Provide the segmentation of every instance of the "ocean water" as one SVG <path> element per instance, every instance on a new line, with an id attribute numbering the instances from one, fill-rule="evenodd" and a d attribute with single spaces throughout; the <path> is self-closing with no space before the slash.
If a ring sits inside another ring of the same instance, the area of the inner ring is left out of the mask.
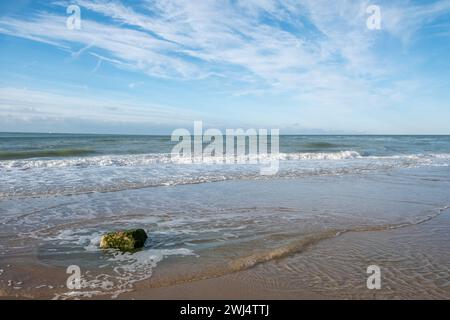
<path id="1" fill-rule="evenodd" d="M 0 134 L 0 170 L 3 182 L 0 187 L 0 199 L 12 196 L 19 197 L 80 194 L 94 192 L 106 192 L 148 187 L 211 182 L 238 179 L 263 179 L 260 173 L 261 165 L 209 163 L 207 158 L 200 164 L 188 164 L 185 158 L 171 159 L 170 153 L 176 142 L 172 142 L 169 136 L 72 135 L 60 134 Z M 450 136 L 280 136 L 280 153 L 271 157 L 281 160 L 281 165 L 276 177 L 315 175 L 336 175 L 391 168 L 427 165 L 449 166 L 450 160 Z"/>
<path id="2" fill-rule="evenodd" d="M 272 176 L 261 176 L 259 164 L 241 164 L 193 163 L 169 157 L 175 143 L 167 136 L 74 135 L 59 134 L 0 134 L 0 294 L 64 298 L 103 295 L 115 297 L 134 288 L 137 283 L 144 282 L 156 287 L 222 275 L 254 267 L 259 264 L 297 254 L 312 244 L 351 231 L 387 230 L 420 224 L 448 210 L 450 203 L 450 136 L 280 136 L 280 153 L 269 155 L 280 161 L 279 172 Z M 142 227 L 150 234 L 144 250 L 125 254 L 112 250 L 98 250 L 99 237 L 108 230 Z M 70 290 L 65 287 L 66 269 L 70 265 L 79 265 L 83 275 L 82 290 Z"/>

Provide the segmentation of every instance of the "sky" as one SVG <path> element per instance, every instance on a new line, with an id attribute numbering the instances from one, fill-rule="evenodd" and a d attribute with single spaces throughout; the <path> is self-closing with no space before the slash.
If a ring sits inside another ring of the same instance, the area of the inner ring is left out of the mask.
<path id="1" fill-rule="evenodd" d="M 200 0 L 196 1 L 176 0 L 108 1 L 101 0 L 45 1 L 16 0 L 0 2 L 0 132 L 55 132 L 145 134 L 166 134 L 177 128 L 192 128 L 194 121 L 203 121 L 205 128 L 278 128 L 281 134 L 331 134 L 335 133 L 394 134 L 450 134 L 450 0 L 433 1 L 285 0 Z M 80 20 L 75 19 L 74 11 L 67 9 L 71 4 L 79 8 Z M 80 28 L 73 22 L 80 21 Z"/>

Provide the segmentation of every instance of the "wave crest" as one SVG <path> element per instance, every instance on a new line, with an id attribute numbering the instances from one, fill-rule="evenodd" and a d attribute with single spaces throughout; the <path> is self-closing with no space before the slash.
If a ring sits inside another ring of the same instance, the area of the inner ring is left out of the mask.
<path id="1" fill-rule="evenodd" d="M 183 157 L 172 157 L 171 154 L 147 154 L 125 155 L 113 155 L 82 157 L 77 157 L 62 159 L 29 159 L 0 161 L 0 169 L 10 169 L 14 168 L 23 169 L 57 167 L 78 167 L 97 166 L 101 167 L 106 166 L 141 166 L 157 164 L 165 164 L 169 163 L 178 164 L 201 163 L 231 163 L 235 162 L 242 163 L 246 161 L 251 161 L 296 160 L 340 160 L 360 158 L 362 157 L 357 151 L 341 151 L 340 152 L 318 153 L 282 153 L 262 155 L 226 156 L 221 157 L 217 156 L 204 156 L 199 158 Z"/>

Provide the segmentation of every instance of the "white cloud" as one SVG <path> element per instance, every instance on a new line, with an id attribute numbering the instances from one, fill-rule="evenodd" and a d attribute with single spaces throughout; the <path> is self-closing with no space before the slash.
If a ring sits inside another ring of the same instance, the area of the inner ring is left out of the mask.
<path id="1" fill-rule="evenodd" d="M 403 0 L 402 2 L 397 2 L 395 6 L 389 3 L 384 6 L 382 15 L 383 19 L 383 28 L 388 32 L 400 39 L 403 43 L 407 44 L 421 28 L 432 22 L 441 16 L 450 13 L 450 0 L 445 0 L 439 1 L 425 5 L 420 5 L 412 3 L 411 1 Z"/>
<path id="2" fill-rule="evenodd" d="M 215 74 L 247 84 L 237 94 L 267 91 L 272 93 L 285 92 L 310 103 L 322 103 L 346 106 L 351 100 L 359 102 L 369 101 L 378 95 L 396 94 L 376 87 L 376 82 L 381 79 L 389 79 L 396 71 L 382 63 L 374 52 L 374 46 L 378 33 L 366 28 L 367 14 L 365 10 L 371 1 L 283 0 L 268 0 L 214 1 L 156 0 L 135 4 L 135 9 L 114 1 L 97 1 L 76 0 L 82 9 L 82 30 L 66 30 L 65 17 L 46 13 L 37 13 L 30 19 L 0 18 L 0 32 L 50 44 L 71 52 L 76 57 L 87 52 L 119 67 L 139 71 L 155 77 L 190 80 L 202 79 Z M 395 4 L 382 4 L 382 32 L 387 32 L 401 40 L 410 39 L 417 30 L 443 13 L 450 11 L 450 1 L 446 0 L 429 4 L 413 5 L 406 1 Z M 83 13 L 86 10 L 105 16 L 107 20 L 90 21 Z M 63 7 L 67 2 L 56 2 Z"/>
<path id="3" fill-rule="evenodd" d="M 183 110 L 174 107 L 148 104 L 140 102 L 105 97 L 80 95 L 75 92 L 70 96 L 67 92 L 62 93 L 25 89 L 27 88 L 4 87 L 0 87 L 0 114 L 3 116 L 7 115 L 14 116 L 26 121 L 31 121 L 35 118 L 41 116 L 54 119 L 75 118 L 101 122 L 118 121 L 131 124 L 136 123 L 159 124 L 182 125 L 191 124 L 194 120 L 206 118 L 205 116 L 191 111 Z"/>

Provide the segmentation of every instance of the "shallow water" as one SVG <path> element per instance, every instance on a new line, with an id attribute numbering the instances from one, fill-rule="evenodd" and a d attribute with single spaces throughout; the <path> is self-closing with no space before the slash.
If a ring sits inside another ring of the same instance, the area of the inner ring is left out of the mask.
<path id="1" fill-rule="evenodd" d="M 233 284 L 223 292 L 231 291 L 240 284 L 249 284 L 255 292 L 264 292 L 264 297 L 278 297 L 286 299 L 304 298 L 312 296 L 325 299 L 450 299 L 450 224 L 450 210 L 445 210 L 441 215 L 420 224 L 390 230 L 371 232 L 351 232 L 319 242 L 301 254 L 290 255 L 284 259 L 272 261 L 243 272 L 231 275 L 222 285 L 227 288 L 225 282 Z M 379 290 L 368 290 L 366 284 L 368 276 L 367 268 L 370 264 L 380 266 L 381 286 Z M 246 297 L 252 297 L 250 292 Z"/>

